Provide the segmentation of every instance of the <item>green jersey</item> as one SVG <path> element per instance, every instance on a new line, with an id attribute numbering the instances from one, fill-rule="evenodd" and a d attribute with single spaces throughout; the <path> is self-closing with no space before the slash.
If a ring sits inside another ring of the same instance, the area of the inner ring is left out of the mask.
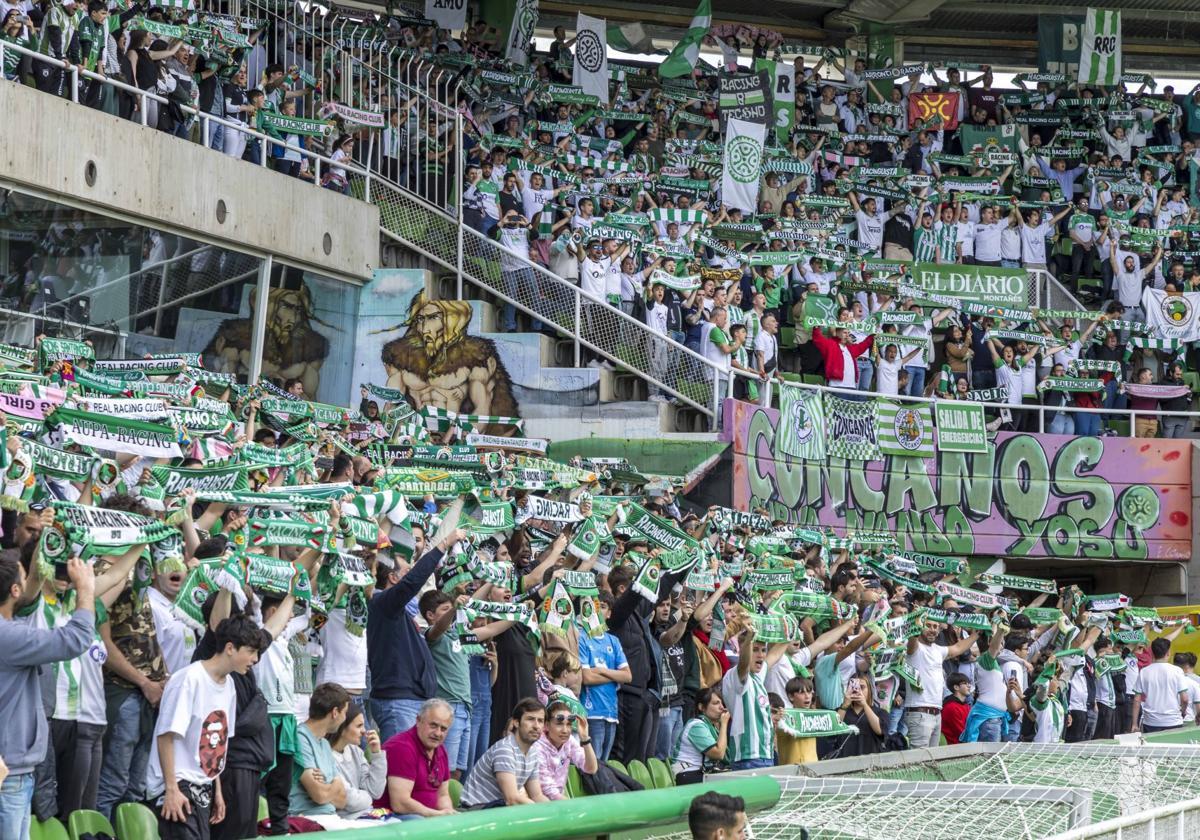
<path id="1" fill-rule="evenodd" d="M 934 230 L 920 227 L 914 231 L 914 261 L 919 262 L 934 262 L 937 251 L 937 244 Z"/>
<path id="2" fill-rule="evenodd" d="M 1075 213 L 1070 216 L 1068 223 L 1068 229 L 1075 234 L 1080 241 L 1085 243 L 1089 243 L 1093 241 L 1095 237 L 1095 220 L 1090 214 L 1084 213 Z"/>
<path id="3" fill-rule="evenodd" d="M 755 278 L 755 289 L 765 295 L 767 309 L 777 309 L 781 303 L 782 293 L 783 287 L 777 278 L 768 284 L 764 277 L 759 276 Z"/>
<path id="4" fill-rule="evenodd" d="M 942 263 L 955 263 L 958 257 L 957 250 L 957 226 L 954 222 L 946 223 L 938 221 L 935 226 L 936 249 Z"/>
<path id="5" fill-rule="evenodd" d="M 774 733 L 768 696 L 762 674 L 750 673 L 744 683 L 740 680 L 737 668 L 731 668 L 725 675 L 721 684 L 721 694 L 731 712 L 729 758 L 733 762 L 757 759 L 773 760 L 774 756 Z M 742 655 L 749 655 L 750 651 L 744 651 Z"/>
<path id="6" fill-rule="evenodd" d="M 676 774 L 710 768 L 714 762 L 705 753 L 718 743 L 718 734 L 716 728 L 707 717 L 702 715 L 687 722 L 681 731 L 674 745 L 671 760 Z"/>

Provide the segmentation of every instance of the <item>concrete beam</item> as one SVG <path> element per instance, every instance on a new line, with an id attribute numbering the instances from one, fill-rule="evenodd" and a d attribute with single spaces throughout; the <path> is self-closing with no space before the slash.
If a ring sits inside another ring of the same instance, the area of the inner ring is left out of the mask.
<path id="1" fill-rule="evenodd" d="M 949 0 L 941 4 L 942 9 L 948 12 L 977 12 L 984 15 L 1006 15 L 1032 17 L 1042 14 L 1084 14 L 1087 10 L 1083 7 L 1067 7 L 1050 3 L 1040 4 L 1016 4 L 975 2 L 975 0 Z M 1161 21 L 1166 20 L 1179 23 L 1191 23 L 1200 22 L 1200 11 L 1186 11 L 1174 9 L 1134 8 L 1121 8 L 1122 21 L 1135 20 Z"/>
<path id="2" fill-rule="evenodd" d="M 144 222 L 149 226 L 207 239 L 236 250 L 273 254 L 279 259 L 326 275 L 367 280 L 379 262 L 379 215 L 377 207 L 230 157 L 196 144 L 18 84 L 0 83 L 0 179 L 55 197 Z"/>

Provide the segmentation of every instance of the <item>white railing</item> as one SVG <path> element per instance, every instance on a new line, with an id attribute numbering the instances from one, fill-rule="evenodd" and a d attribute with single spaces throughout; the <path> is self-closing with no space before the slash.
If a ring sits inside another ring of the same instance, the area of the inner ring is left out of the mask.
<path id="1" fill-rule="evenodd" d="M 312 176 L 313 185 L 320 186 L 322 165 L 340 168 L 363 179 L 366 200 L 370 201 L 373 173 L 345 161 L 334 161 L 329 157 L 313 151 L 290 146 L 285 142 L 262 133 L 243 124 L 205 113 L 189 105 L 179 105 L 183 113 L 199 119 L 201 142 L 207 149 L 212 125 L 223 126 L 225 130 L 241 133 L 251 138 L 248 142 L 259 143 L 259 164 L 266 169 L 270 148 L 277 147 L 300 155 Z M 103 84 L 138 100 L 139 122 L 146 127 L 148 111 L 147 102 L 152 101 L 164 106 L 168 104 L 168 98 L 78 67 L 70 63 L 15 44 L 0 41 L 0 66 L 3 66 L 5 51 L 12 50 L 35 61 L 60 67 L 70 75 L 70 100 L 79 103 L 79 88 L 81 79 Z"/>
<path id="2" fill-rule="evenodd" d="M 1194 840 L 1200 836 L 1200 798 L 1183 801 L 1077 828 L 1053 836 L 1045 840 Z"/>
<path id="3" fill-rule="evenodd" d="M 1138 410 L 1126 408 L 1086 408 L 1071 406 L 1051 406 L 1029 403 L 1016 404 L 970 401 L 974 405 L 981 405 L 988 411 L 1008 410 L 1013 413 L 1026 412 L 1026 416 L 1036 413 L 1038 417 L 1037 429 L 1025 428 L 1025 432 L 1049 433 L 1046 415 L 1060 412 L 1073 414 L 1094 414 L 1108 419 L 1129 420 L 1128 437 L 1136 437 L 1136 422 L 1137 418 L 1158 420 L 1163 417 L 1177 417 L 1190 419 L 1193 430 L 1200 416 L 1200 412 L 1189 411 Z M 944 398 L 898 395 L 882 395 L 877 392 L 793 382 L 788 382 L 788 386 L 831 393 L 859 400 L 880 397 L 902 403 L 918 403 L 932 405 L 938 403 L 961 402 Z M 734 377 L 742 377 L 763 384 L 758 376 L 735 368 L 730 375 L 731 388 Z"/>

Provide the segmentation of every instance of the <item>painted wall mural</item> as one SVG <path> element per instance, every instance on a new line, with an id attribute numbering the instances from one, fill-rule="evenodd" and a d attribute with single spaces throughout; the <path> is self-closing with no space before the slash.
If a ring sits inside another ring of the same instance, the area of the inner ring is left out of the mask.
<path id="1" fill-rule="evenodd" d="M 1075 559 L 1188 561 L 1192 556 L 1191 441 L 998 433 L 986 454 L 939 452 L 934 458 L 892 457 L 860 463 L 832 457 L 824 461 L 805 461 L 783 454 L 774 443 L 779 411 L 730 400 L 726 405 L 726 428 L 733 447 L 734 503 L 797 524 L 892 532 L 907 549 L 930 553 Z"/>
<path id="2" fill-rule="evenodd" d="M 514 417 L 520 416 L 511 378 L 492 340 L 467 334 L 473 312 L 469 301 L 429 300 L 422 289 L 413 295 L 404 321 L 377 331 L 385 334 L 405 329 L 402 336 L 390 340 L 381 348 L 380 361 L 387 376 L 386 387 L 400 389 L 417 408 L 430 405 L 461 413 Z"/>

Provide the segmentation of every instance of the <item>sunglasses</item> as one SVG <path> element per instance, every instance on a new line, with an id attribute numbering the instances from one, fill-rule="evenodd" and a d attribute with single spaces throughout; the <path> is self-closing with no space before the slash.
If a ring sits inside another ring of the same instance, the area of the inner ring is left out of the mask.
<path id="1" fill-rule="evenodd" d="M 574 716 L 569 714 L 556 714 L 552 717 L 551 721 L 556 724 L 570 723 L 574 721 Z"/>

